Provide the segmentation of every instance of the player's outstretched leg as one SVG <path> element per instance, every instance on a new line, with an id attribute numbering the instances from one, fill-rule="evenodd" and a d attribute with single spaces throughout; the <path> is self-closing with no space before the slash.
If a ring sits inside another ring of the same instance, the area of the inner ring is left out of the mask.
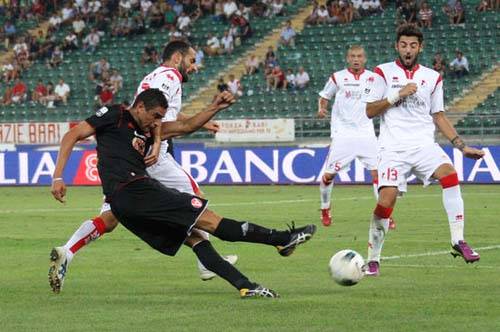
<path id="1" fill-rule="evenodd" d="M 331 194 L 333 186 L 333 182 L 334 174 L 325 173 L 321 179 L 319 189 L 320 189 L 321 207 L 321 221 L 324 226 L 330 226 L 332 222 L 330 207 L 331 203 Z"/>
<path id="2" fill-rule="evenodd" d="M 378 276 L 380 272 L 380 258 L 385 236 L 388 231 L 389 225 L 389 220 L 392 213 L 398 191 L 396 187 L 385 187 L 381 189 L 381 194 L 383 197 L 379 198 L 379 201 L 374 211 L 370 224 L 369 232 L 368 255 L 367 271 L 364 273 L 369 276 Z"/>
<path id="3" fill-rule="evenodd" d="M 442 177 L 439 179 L 443 189 L 443 204 L 447 213 L 450 229 L 452 248 L 451 254 L 455 257 L 461 256 L 466 263 L 474 263 L 480 259 L 480 255 L 471 248 L 464 240 L 464 225 L 465 221 L 464 210 L 464 205 L 459 184 L 458 176 L 456 172 Z"/>
<path id="4" fill-rule="evenodd" d="M 378 175 L 376 170 L 372 171 L 371 170 L 372 180 L 373 178 L 372 182 L 373 190 L 376 201 L 378 201 L 378 196 L 379 198 L 378 191 Z M 389 219 L 389 230 L 392 230 L 396 229 L 396 224 L 393 218 L 391 216 Z"/>
<path id="5" fill-rule="evenodd" d="M 279 254 L 283 256 L 290 256 L 298 245 L 302 244 L 310 240 L 316 231 L 316 226 L 311 224 L 296 229 L 293 223 L 289 230 L 281 231 L 274 229 L 270 229 L 248 222 L 243 222 L 221 217 L 209 210 L 205 210 L 196 223 L 194 227 L 207 231 L 222 240 L 232 242 L 238 241 L 265 244 L 275 246 L 278 250 Z"/>
<path id="6" fill-rule="evenodd" d="M 53 248 L 50 254 L 50 260 L 48 276 L 50 285 L 54 293 L 59 293 L 61 290 L 70 264 L 75 254 L 83 247 L 103 235 L 104 233 L 109 232 L 116 227 L 117 221 L 113 222 L 112 218 L 107 218 L 107 214 L 103 215 L 104 219 L 100 217 L 84 221 L 81 225 L 70 238 L 64 246 Z"/>
<path id="7" fill-rule="evenodd" d="M 217 274 L 208 269 L 199 259 L 197 259 L 198 269 L 200 273 L 200 277 L 202 281 L 207 281 L 212 279 L 216 277 L 218 275 Z M 236 264 L 238 260 L 238 256 L 236 255 L 224 255 L 226 256 L 221 256 L 225 261 L 232 265 Z"/>
<path id="8" fill-rule="evenodd" d="M 201 263 L 206 267 L 227 281 L 240 292 L 240 298 L 259 297 L 276 298 L 280 296 L 274 291 L 251 281 L 232 265 L 220 256 L 208 240 L 200 239 L 196 237 L 196 234 L 192 234 L 186 241 L 187 245 L 191 247 Z"/>

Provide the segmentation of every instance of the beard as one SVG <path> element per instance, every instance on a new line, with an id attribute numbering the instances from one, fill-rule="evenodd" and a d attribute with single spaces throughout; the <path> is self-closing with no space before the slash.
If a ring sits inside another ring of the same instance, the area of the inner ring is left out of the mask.
<path id="1" fill-rule="evenodd" d="M 182 76 L 182 83 L 188 82 L 189 80 L 189 76 L 184 65 L 182 63 L 179 67 L 179 72 Z"/>
<path id="2" fill-rule="evenodd" d="M 412 70 L 417 63 L 418 61 L 418 54 L 417 54 L 410 65 L 406 65 L 406 63 L 405 59 L 400 56 L 402 55 L 399 55 L 399 59 L 401 63 L 406 69 L 411 70 Z"/>

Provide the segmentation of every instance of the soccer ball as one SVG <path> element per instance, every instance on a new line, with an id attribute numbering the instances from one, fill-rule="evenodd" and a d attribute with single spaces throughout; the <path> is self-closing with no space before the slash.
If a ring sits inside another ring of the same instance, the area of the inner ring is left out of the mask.
<path id="1" fill-rule="evenodd" d="M 364 265 L 365 265 L 363 257 L 355 251 L 350 249 L 346 249 L 338 252 L 332 257 L 329 263 L 329 267 L 330 273 L 334 281 L 340 285 L 345 286 L 352 286 L 356 284 L 364 277 L 365 271 Z"/>

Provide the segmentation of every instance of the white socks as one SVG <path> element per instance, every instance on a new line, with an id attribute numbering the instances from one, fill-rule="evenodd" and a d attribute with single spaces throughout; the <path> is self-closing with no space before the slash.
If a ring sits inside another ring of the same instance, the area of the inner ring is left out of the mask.
<path id="1" fill-rule="evenodd" d="M 386 208 L 378 204 L 374 211 L 370 225 L 369 232 L 368 255 L 368 261 L 375 261 L 380 262 L 380 257 L 386 233 L 388 232 L 389 224 L 389 219 L 392 213 L 393 208 Z"/>
<path id="2" fill-rule="evenodd" d="M 71 261 L 75 253 L 84 246 L 101 236 L 105 231 L 105 226 L 103 220 L 98 217 L 93 220 L 88 220 L 84 221 L 81 225 L 75 232 L 68 241 L 63 247 L 66 249 L 67 255 L 68 260 Z"/>
<path id="3" fill-rule="evenodd" d="M 321 209 L 326 209 L 330 208 L 331 200 L 331 194 L 333 186 L 333 179 L 329 184 L 325 184 L 324 180 L 323 178 L 320 182 L 320 189 L 321 205 Z"/>
<path id="4" fill-rule="evenodd" d="M 452 244 L 458 244 L 458 242 L 464 240 L 464 224 L 465 220 L 464 215 L 464 205 L 463 200 L 461 194 L 460 185 L 454 186 L 443 189 L 443 204 L 447 214 L 449 223 Z"/>

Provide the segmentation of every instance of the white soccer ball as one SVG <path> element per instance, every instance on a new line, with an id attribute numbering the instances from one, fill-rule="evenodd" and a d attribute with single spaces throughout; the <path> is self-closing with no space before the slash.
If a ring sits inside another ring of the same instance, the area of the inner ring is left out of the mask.
<path id="1" fill-rule="evenodd" d="M 364 261 L 363 257 L 355 251 L 350 249 L 346 249 L 338 252 L 332 257 L 329 263 L 329 269 L 332 277 L 334 281 L 340 285 L 345 286 L 352 286 L 356 284 L 363 278 L 365 274 Z"/>

